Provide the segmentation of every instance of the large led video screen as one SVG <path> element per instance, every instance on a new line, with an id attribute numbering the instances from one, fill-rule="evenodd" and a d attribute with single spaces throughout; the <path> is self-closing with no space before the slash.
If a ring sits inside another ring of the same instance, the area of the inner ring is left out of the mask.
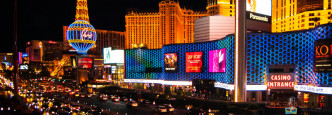
<path id="1" fill-rule="evenodd" d="M 246 0 L 246 15 L 247 19 L 248 19 L 260 22 L 269 23 L 270 25 L 271 21 L 272 3 L 272 0 Z M 256 27 L 257 28 L 261 26 Z"/>
<path id="2" fill-rule="evenodd" d="M 186 72 L 202 72 L 202 58 L 203 52 L 186 52 Z"/>
<path id="3" fill-rule="evenodd" d="M 260 14 L 268 16 L 271 16 L 272 8 L 272 0 L 247 0 L 246 5 L 246 11 L 247 11 Z"/>
<path id="4" fill-rule="evenodd" d="M 165 54 L 164 55 L 165 70 L 165 72 L 176 72 L 177 70 L 177 54 L 175 53 L 167 53 Z"/>
<path id="5" fill-rule="evenodd" d="M 19 69 L 22 70 L 28 70 L 29 68 L 27 64 L 23 64 L 19 66 Z"/>
<path id="6" fill-rule="evenodd" d="M 209 51 L 209 72 L 216 72 L 214 73 L 221 72 L 226 72 L 226 48 L 222 48 L 224 49 L 214 50 Z"/>
<path id="7" fill-rule="evenodd" d="M 315 55 L 314 56 L 314 67 L 313 67 L 315 72 L 332 72 L 332 39 L 328 38 L 330 39 L 320 39 L 315 41 L 314 44 L 314 48 L 315 50 L 313 51 Z"/>
<path id="8" fill-rule="evenodd" d="M 124 62 L 124 50 L 112 50 L 112 48 L 104 48 L 103 52 L 103 56 L 104 64 L 123 64 Z"/>
<path id="9" fill-rule="evenodd" d="M 111 60 L 111 54 L 112 48 L 110 47 L 106 48 L 103 48 L 103 60 L 104 64 L 110 64 Z"/>
<path id="10" fill-rule="evenodd" d="M 91 69 L 93 66 L 93 58 L 89 57 L 78 57 L 77 62 L 78 69 Z"/>

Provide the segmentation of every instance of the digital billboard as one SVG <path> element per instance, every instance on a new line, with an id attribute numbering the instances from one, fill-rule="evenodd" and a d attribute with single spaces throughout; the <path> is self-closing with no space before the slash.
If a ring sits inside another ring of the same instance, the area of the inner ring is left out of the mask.
<path id="1" fill-rule="evenodd" d="M 111 54 L 112 48 L 110 47 L 106 48 L 103 48 L 103 60 L 104 64 L 110 64 L 111 60 Z"/>
<path id="2" fill-rule="evenodd" d="M 165 72 L 176 72 L 177 70 L 177 54 L 175 53 L 167 53 L 165 54 L 164 55 L 165 70 Z"/>
<path id="3" fill-rule="evenodd" d="M 271 23 L 271 19 L 272 5 L 272 0 L 247 0 L 246 3 L 247 18 L 250 19 L 265 22 Z"/>
<path id="4" fill-rule="evenodd" d="M 93 58 L 89 57 L 78 57 L 77 59 L 77 63 L 78 69 L 92 69 L 93 65 Z"/>
<path id="5" fill-rule="evenodd" d="M 321 40 L 316 40 L 314 43 L 315 50 L 314 61 L 314 71 L 317 72 L 331 72 L 332 70 L 332 39 L 319 39 Z"/>
<path id="6" fill-rule="evenodd" d="M 186 72 L 201 72 L 202 70 L 202 58 L 203 52 L 186 52 Z"/>
<path id="7" fill-rule="evenodd" d="M 112 50 L 112 48 L 110 47 L 108 48 L 104 48 L 103 51 L 103 56 L 104 64 L 123 64 L 124 62 L 124 50 Z"/>
<path id="8" fill-rule="evenodd" d="M 222 48 L 224 49 L 214 50 L 209 51 L 209 72 L 225 72 L 226 70 L 226 48 Z"/>
<path id="9" fill-rule="evenodd" d="M 19 65 L 19 69 L 22 70 L 28 70 L 29 69 L 27 64 L 21 64 L 23 65 Z"/>

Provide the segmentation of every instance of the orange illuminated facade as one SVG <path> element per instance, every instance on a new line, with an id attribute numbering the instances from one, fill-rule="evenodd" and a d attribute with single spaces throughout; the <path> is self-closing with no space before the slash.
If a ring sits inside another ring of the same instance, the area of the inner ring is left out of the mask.
<path id="1" fill-rule="evenodd" d="M 207 7 L 206 7 L 208 15 L 215 15 L 219 14 L 225 16 L 235 16 L 235 4 L 234 0 L 207 0 Z"/>
<path id="2" fill-rule="evenodd" d="M 159 12 L 147 12 L 141 13 L 134 11 L 129 12 L 125 17 L 126 23 L 126 34 L 125 49 L 133 49 L 135 45 L 140 44 L 144 44 L 149 49 L 158 49 L 167 44 L 182 43 L 194 43 L 194 20 L 204 16 L 207 16 L 206 12 L 196 12 L 189 9 L 184 9 L 180 7 L 179 3 L 169 0 L 159 2 Z"/>
<path id="3" fill-rule="evenodd" d="M 331 13 L 332 11 L 332 7 L 331 0 L 272 0 L 272 32 L 281 32 L 292 31 L 309 29 L 319 25 L 330 23 L 332 22 L 332 17 Z"/>

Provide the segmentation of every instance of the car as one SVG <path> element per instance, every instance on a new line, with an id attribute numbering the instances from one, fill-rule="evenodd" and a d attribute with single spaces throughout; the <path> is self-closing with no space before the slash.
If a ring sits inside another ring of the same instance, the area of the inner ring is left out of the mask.
<path id="1" fill-rule="evenodd" d="M 112 99 L 113 102 L 117 102 L 121 99 L 118 97 L 116 97 Z"/>
<path id="2" fill-rule="evenodd" d="M 122 96 L 121 101 L 125 102 L 129 100 L 126 98 L 126 97 L 123 97 Z"/>
<path id="3" fill-rule="evenodd" d="M 80 106 L 78 105 L 72 105 L 71 108 L 72 111 L 76 111 L 76 112 L 80 111 Z"/>
<path id="4" fill-rule="evenodd" d="M 43 104 L 41 108 L 43 110 L 48 110 L 49 108 L 48 104 Z"/>
<path id="5" fill-rule="evenodd" d="M 43 95 L 43 93 L 36 93 L 37 98 L 38 97 L 42 97 Z"/>
<path id="6" fill-rule="evenodd" d="M 170 104 L 164 104 L 162 105 L 166 107 L 168 112 L 173 112 L 175 110 L 174 107 Z"/>
<path id="7" fill-rule="evenodd" d="M 49 99 L 44 98 L 42 101 L 42 103 L 48 103 L 49 101 Z"/>
<path id="8" fill-rule="evenodd" d="M 62 103 L 61 107 L 64 108 L 64 107 L 68 107 L 69 108 L 70 107 L 70 103 L 66 102 Z"/>
<path id="9" fill-rule="evenodd" d="M 158 105 L 160 106 L 156 106 L 152 108 L 153 112 L 166 113 L 169 111 L 167 110 L 166 106 L 164 106 Z"/>
<path id="10" fill-rule="evenodd" d="M 92 94 L 90 93 L 86 96 L 90 98 L 91 96 L 92 98 Z"/>
<path id="11" fill-rule="evenodd" d="M 80 94 L 81 99 L 82 98 L 85 98 L 85 94 Z"/>
<path id="12" fill-rule="evenodd" d="M 100 98 L 107 97 L 107 95 L 105 94 L 100 94 L 99 96 Z"/>
<path id="13" fill-rule="evenodd" d="M 56 101 L 54 102 L 53 103 L 53 107 L 57 108 L 61 107 L 61 103 L 57 101 Z"/>
<path id="14" fill-rule="evenodd" d="M 50 111 L 50 113 L 54 115 L 55 114 L 57 114 L 59 109 L 54 107 L 51 107 L 49 111 Z"/>
<path id="15" fill-rule="evenodd" d="M 116 97 L 117 96 L 111 95 L 110 94 L 109 98 L 112 99 Z"/>
<path id="16" fill-rule="evenodd" d="M 144 100 L 145 99 L 138 99 L 138 101 L 142 103 Z"/>
<path id="17" fill-rule="evenodd" d="M 150 101 L 148 100 L 144 100 L 142 103 L 146 105 L 150 104 Z"/>
<path id="18" fill-rule="evenodd" d="M 79 91 L 78 93 L 77 91 L 75 94 L 75 97 L 79 97 L 80 95 Z"/>
<path id="19" fill-rule="evenodd" d="M 75 95 L 75 93 L 76 92 L 72 91 L 67 94 L 71 95 Z"/>
<path id="20" fill-rule="evenodd" d="M 139 104 L 135 101 L 130 101 L 126 103 L 127 107 L 137 107 L 138 105 Z"/>
<path id="21" fill-rule="evenodd" d="M 187 110 L 187 115 L 199 115 L 204 114 L 204 110 L 197 108 L 194 107 Z"/>

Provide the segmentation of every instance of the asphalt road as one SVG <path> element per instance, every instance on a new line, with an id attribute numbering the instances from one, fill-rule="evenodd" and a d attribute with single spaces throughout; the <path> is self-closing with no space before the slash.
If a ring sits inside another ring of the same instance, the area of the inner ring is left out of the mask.
<path id="1" fill-rule="evenodd" d="M 63 99 L 69 100 L 69 101 L 83 104 L 90 105 L 94 105 L 98 106 L 107 111 L 104 111 L 104 114 L 113 113 L 111 114 L 115 113 L 121 115 L 185 115 L 186 111 L 187 110 L 175 108 L 175 110 L 174 112 L 166 113 L 156 113 L 152 111 L 153 104 L 144 106 L 140 105 L 139 107 L 129 108 L 127 107 L 125 102 L 112 102 L 111 99 L 106 100 L 108 101 L 103 101 L 99 99 L 97 95 L 94 95 L 90 98 L 71 97 L 65 96 L 67 94 L 63 94 L 61 95 L 66 98 Z"/>

